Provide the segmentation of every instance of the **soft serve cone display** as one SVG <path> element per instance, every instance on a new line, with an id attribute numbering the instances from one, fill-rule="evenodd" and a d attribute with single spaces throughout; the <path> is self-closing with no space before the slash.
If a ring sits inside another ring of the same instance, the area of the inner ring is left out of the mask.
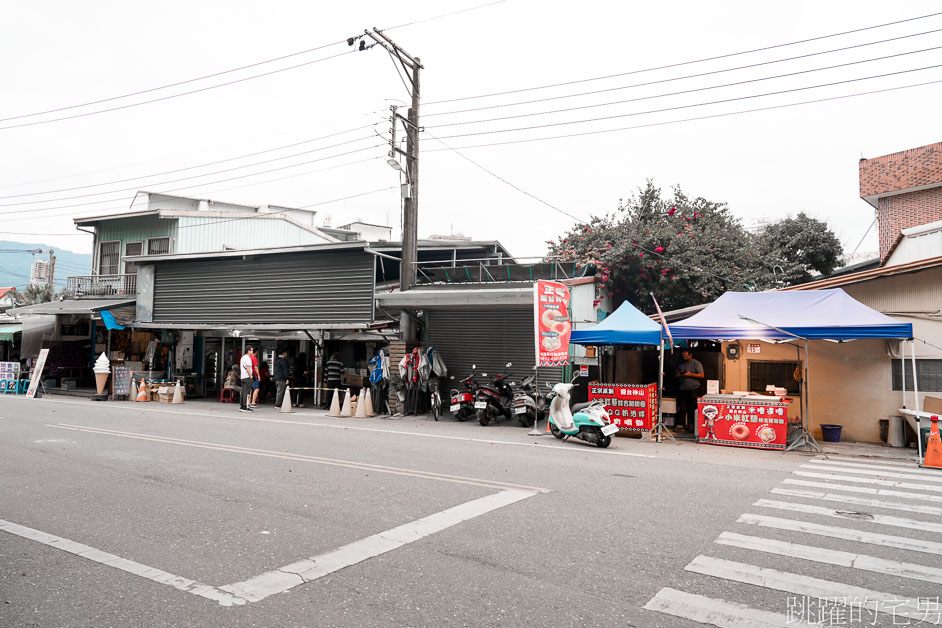
<path id="1" fill-rule="evenodd" d="M 93 370 L 95 376 L 97 388 L 97 392 L 99 395 L 103 394 L 111 369 L 110 361 L 104 352 L 103 352 L 96 361 Z"/>

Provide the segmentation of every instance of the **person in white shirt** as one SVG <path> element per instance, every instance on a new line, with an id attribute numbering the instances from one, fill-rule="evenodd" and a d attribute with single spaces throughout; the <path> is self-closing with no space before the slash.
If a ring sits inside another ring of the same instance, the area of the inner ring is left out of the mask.
<path id="1" fill-rule="evenodd" d="M 252 384 L 254 379 L 253 374 L 254 369 L 252 357 L 255 352 L 254 347 L 249 346 L 240 360 L 240 375 L 241 383 L 240 406 L 240 412 L 252 412 L 252 409 L 248 407 L 249 400 L 252 390 Z"/>

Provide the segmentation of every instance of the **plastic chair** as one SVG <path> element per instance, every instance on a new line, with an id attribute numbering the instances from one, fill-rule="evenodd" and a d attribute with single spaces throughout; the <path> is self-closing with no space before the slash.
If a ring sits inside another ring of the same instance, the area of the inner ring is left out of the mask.
<path id="1" fill-rule="evenodd" d="M 221 388 L 218 392 L 218 401 L 222 403 L 237 403 L 239 400 L 239 391 L 235 389 L 229 388 Z"/>

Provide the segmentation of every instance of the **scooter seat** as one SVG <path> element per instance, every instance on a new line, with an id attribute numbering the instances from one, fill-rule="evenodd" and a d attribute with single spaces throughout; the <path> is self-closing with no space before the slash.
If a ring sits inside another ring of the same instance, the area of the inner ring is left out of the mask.
<path id="1" fill-rule="evenodd" d="M 582 403 L 574 404 L 571 409 L 572 413 L 574 414 L 590 406 L 594 402 L 586 402 Z"/>

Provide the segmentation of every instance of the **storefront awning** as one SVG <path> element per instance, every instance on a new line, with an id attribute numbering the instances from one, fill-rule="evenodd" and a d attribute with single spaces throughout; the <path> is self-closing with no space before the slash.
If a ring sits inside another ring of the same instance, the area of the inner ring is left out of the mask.
<path id="1" fill-rule="evenodd" d="M 17 333 L 22 331 L 22 324 L 18 323 L 14 323 L 12 324 L 6 324 L 0 325 L 0 341 L 13 341 L 13 334 Z"/>
<path id="2" fill-rule="evenodd" d="M 102 320 L 105 324 L 106 328 L 110 330 L 115 329 L 122 330 L 126 328 L 126 325 L 122 325 L 118 323 L 115 319 L 114 315 L 108 310 L 101 310 L 100 315 Z"/>
<path id="3" fill-rule="evenodd" d="M 117 308 L 135 304 L 137 299 L 79 299 L 57 300 L 35 305 L 18 307 L 10 311 L 17 316 L 30 315 L 91 314 L 101 310 Z"/>
<path id="4" fill-rule="evenodd" d="M 406 291 L 375 295 L 376 303 L 383 308 L 393 308 L 415 310 L 450 308 L 464 306 L 533 305 L 533 289 L 531 284 L 524 288 L 483 289 L 468 289 L 458 290 L 452 289 L 418 290 L 414 289 Z"/>

